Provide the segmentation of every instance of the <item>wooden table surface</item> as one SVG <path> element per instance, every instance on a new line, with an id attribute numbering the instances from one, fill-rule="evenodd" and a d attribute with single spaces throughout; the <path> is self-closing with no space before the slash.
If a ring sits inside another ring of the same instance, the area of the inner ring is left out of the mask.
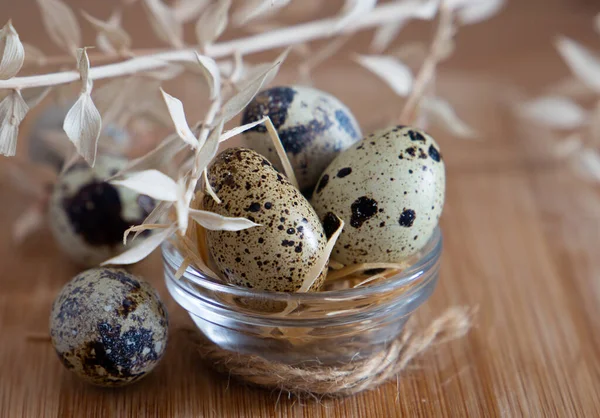
<path id="1" fill-rule="evenodd" d="M 31 340 L 30 335 L 46 333 L 51 302 L 62 285 L 78 271 L 55 247 L 47 230 L 17 249 L 10 241 L 10 224 L 31 201 L 4 181 L 0 181 L 0 361 L 0 417 L 105 417 L 110 416 L 227 417 L 290 416 L 323 417 L 471 416 L 476 417 L 600 417 L 600 259 L 598 255 L 600 228 L 600 186 L 586 183 L 559 164 L 548 162 L 546 137 L 518 130 L 505 102 L 512 92 L 535 92 L 546 83 L 568 74 L 550 45 L 554 35 L 560 31 L 599 47 L 600 38 L 594 38 L 591 29 L 592 15 L 600 10 L 592 1 L 537 1 L 515 3 L 490 23 L 464 30 L 459 36 L 459 49 L 440 79 L 441 90 L 456 106 L 459 112 L 484 134 L 481 141 L 463 141 L 438 135 L 448 164 L 447 200 L 442 221 L 445 243 L 441 279 L 433 297 L 416 313 L 423 326 L 450 305 L 477 306 L 476 326 L 464 339 L 432 349 L 396 380 L 365 394 L 338 400 L 299 400 L 244 385 L 217 374 L 199 360 L 190 342 L 175 329 L 191 324 L 183 310 L 170 299 L 164 286 L 158 253 L 134 269 L 156 285 L 168 304 L 174 331 L 164 360 L 151 375 L 132 387 L 115 390 L 100 389 L 83 384 L 63 368 L 49 343 Z M 316 85 L 326 86 L 354 109 L 364 127 L 377 125 L 383 116 L 399 113 L 399 102 L 380 82 L 344 61 L 319 72 Z M 1 3 L 0 16 L 11 15 L 25 40 L 47 42 L 31 22 L 39 19 L 31 1 Z M 103 10 L 90 0 L 88 10 Z"/>

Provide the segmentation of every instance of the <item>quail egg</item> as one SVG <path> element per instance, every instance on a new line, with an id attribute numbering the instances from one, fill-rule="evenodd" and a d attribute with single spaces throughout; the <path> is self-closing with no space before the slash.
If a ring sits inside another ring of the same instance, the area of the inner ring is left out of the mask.
<path id="1" fill-rule="evenodd" d="M 103 180 L 116 173 L 126 165 L 127 159 L 114 156 L 102 155 L 97 157 L 95 167 L 91 168 L 85 162 L 77 163 L 61 176 L 54 187 L 49 206 L 49 224 L 55 240 L 64 252 L 76 263 L 86 266 L 94 266 L 123 251 L 126 247 L 122 245 L 123 232 L 132 225 L 140 224 L 155 206 L 154 200 L 147 196 L 139 194 L 123 187 L 114 186 Z"/>
<path id="2" fill-rule="evenodd" d="M 96 268 L 82 272 L 65 285 L 54 302 L 51 313 L 50 326 L 52 343 L 63 365 L 85 380 L 94 384 L 104 386 L 121 386 L 138 380 L 149 373 L 159 362 L 166 348 L 168 332 L 168 320 L 165 308 L 155 290 L 146 282 L 121 269 L 105 268 Z"/>
<path id="3" fill-rule="evenodd" d="M 230 148 L 219 154 L 208 170 L 209 182 L 223 203 L 217 204 L 208 194 L 203 200 L 204 209 L 229 217 L 244 217 L 261 225 L 237 232 L 221 231 L 207 231 L 208 248 L 222 276 L 230 283 L 255 289 L 285 292 L 296 292 L 302 285 L 307 273 L 323 253 L 326 245 L 327 239 L 319 219 L 307 200 L 285 177 L 278 173 L 267 159 L 250 149 Z M 325 268 L 310 289 L 317 290 L 324 280 L 327 269 Z"/>
<path id="4" fill-rule="evenodd" d="M 337 154 L 359 140 L 362 135 L 357 122 L 348 108 L 336 98 L 326 92 L 303 86 L 293 86 L 289 87 L 276 87 L 265 90 L 258 94 L 246 108 L 242 117 L 242 124 L 250 123 L 268 115 L 272 121 L 289 158 L 298 181 L 301 191 L 306 194 L 310 194 L 319 176 Z M 260 124 L 244 133 L 249 146 L 265 156 L 281 170 L 279 160 L 264 125 Z"/>
<path id="5" fill-rule="evenodd" d="M 346 226 L 337 241 L 332 254 L 333 259 L 345 264 L 369 262 L 396 262 L 414 254 L 424 247 L 432 235 L 442 212 L 445 190 L 445 169 L 439 147 L 432 137 L 419 129 L 398 126 L 372 133 L 337 157 L 322 174 L 312 198 L 313 206 L 323 221 L 326 230 L 332 229 L 327 225 L 336 219 L 329 214 L 334 213 L 345 221 Z"/>

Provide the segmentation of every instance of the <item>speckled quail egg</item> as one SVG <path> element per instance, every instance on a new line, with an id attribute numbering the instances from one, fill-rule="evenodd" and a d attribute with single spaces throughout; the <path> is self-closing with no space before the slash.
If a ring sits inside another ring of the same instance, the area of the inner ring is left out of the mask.
<path id="1" fill-rule="evenodd" d="M 123 251 L 126 247 L 122 245 L 123 232 L 132 225 L 140 224 L 152 210 L 155 204 L 154 200 L 147 196 L 139 194 L 123 187 L 114 186 L 104 181 L 126 165 L 127 160 L 117 156 L 99 155 L 94 168 L 89 167 L 85 162 L 77 163 L 61 176 L 54 187 L 49 206 L 49 224 L 55 240 L 64 252 L 76 263 L 86 266 L 94 266 Z"/>
<path id="2" fill-rule="evenodd" d="M 336 219 L 329 214 L 334 213 L 345 221 L 346 225 L 335 246 L 331 257 L 344 264 L 371 262 L 396 262 L 414 254 L 424 247 L 432 235 L 442 212 L 445 190 L 445 169 L 439 147 L 432 137 L 419 129 L 398 126 L 376 132 L 366 137 L 337 157 L 323 173 L 313 195 L 312 204 L 324 223 L 325 230 L 335 228 L 327 225 Z"/>
<path id="3" fill-rule="evenodd" d="M 138 380 L 149 373 L 159 362 L 166 348 L 168 333 L 168 320 L 166 310 L 157 293 L 148 283 L 120 269 L 106 268 L 96 268 L 82 272 L 65 285 L 53 303 L 50 324 L 52 344 L 65 367 L 91 383 L 104 386 L 121 386 Z"/>
<path id="4" fill-rule="evenodd" d="M 293 168 L 302 192 L 309 195 L 320 175 L 337 154 L 359 140 L 361 136 L 359 125 L 348 108 L 336 98 L 327 93 L 313 88 L 300 86 L 270 88 L 259 93 L 246 108 L 242 117 L 242 124 L 250 123 L 268 115 L 276 128 Z M 249 146 L 265 156 L 281 170 L 280 162 L 264 125 L 260 124 L 244 133 Z"/>
<path id="5" fill-rule="evenodd" d="M 205 196 L 202 202 L 204 209 L 229 217 L 243 217 L 261 225 L 237 232 L 219 231 L 207 231 L 208 248 L 221 274 L 228 282 L 241 286 L 263 290 L 286 292 L 297 291 L 302 285 L 307 273 L 324 251 L 327 239 L 319 219 L 308 201 L 285 177 L 278 173 L 267 159 L 252 150 L 243 148 L 230 148 L 219 154 L 208 170 L 209 182 L 223 203 L 217 204 L 209 195 Z M 323 284 L 326 267 L 309 290 L 316 290 Z"/>

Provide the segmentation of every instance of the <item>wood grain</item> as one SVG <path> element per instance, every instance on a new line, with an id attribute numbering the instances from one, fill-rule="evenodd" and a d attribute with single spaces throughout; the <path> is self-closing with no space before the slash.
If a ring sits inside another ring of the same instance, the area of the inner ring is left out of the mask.
<path id="1" fill-rule="evenodd" d="M 438 135 L 449 167 L 447 201 L 442 221 L 445 243 L 441 279 L 432 299 L 417 312 L 418 321 L 424 325 L 451 304 L 478 306 L 477 326 L 465 339 L 432 349 L 397 380 L 370 392 L 339 400 L 299 400 L 237 383 L 211 371 L 196 355 L 191 344 L 178 329 L 191 325 L 184 311 L 170 299 L 163 284 L 161 263 L 158 254 L 135 268 L 157 287 L 168 304 L 174 328 L 166 356 L 155 372 L 137 385 L 117 390 L 100 389 L 83 384 L 61 366 L 49 343 L 33 338 L 46 333 L 51 302 L 62 285 L 78 271 L 54 246 L 47 230 L 17 249 L 9 240 L 10 224 L 31 200 L 0 179 L 0 384 L 0 417 L 131 417 L 135 416 L 202 417 L 465 417 L 600 417 L 600 260 L 597 253 L 600 234 L 600 188 L 582 181 L 564 168 L 544 159 L 545 138 L 517 131 L 504 101 L 516 90 L 535 91 L 546 82 L 567 75 L 549 42 L 558 31 L 592 43 L 591 18 L 597 7 L 593 2 L 535 1 L 514 4 L 487 27 L 466 28 L 459 41 L 459 51 L 440 80 L 440 89 L 485 136 L 481 142 L 464 142 Z M 365 127 L 378 125 L 385 117 L 399 113 L 399 101 L 384 86 L 361 70 L 342 60 L 320 70 L 316 81 L 349 104 Z M 0 15 L 14 14 L 15 25 L 31 43 L 44 34 L 27 28 L 26 6 L 1 3 Z M 103 10 L 96 2 L 84 1 L 89 10 Z"/>

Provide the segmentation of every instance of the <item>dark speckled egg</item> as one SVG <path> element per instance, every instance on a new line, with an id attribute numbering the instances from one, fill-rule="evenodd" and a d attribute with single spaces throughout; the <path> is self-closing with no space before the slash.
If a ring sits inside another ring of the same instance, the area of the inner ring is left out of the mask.
<path id="1" fill-rule="evenodd" d="M 90 167 L 84 162 L 76 164 L 60 177 L 54 188 L 50 203 L 49 214 L 49 224 L 54 237 L 59 246 L 76 263 L 86 266 L 94 266 L 125 250 L 122 241 L 124 231 L 132 225 L 140 224 L 156 205 L 153 199 L 125 188 L 111 185 L 103 180 L 114 174 L 126 165 L 127 160 L 119 156 L 98 156 L 94 169 Z"/>
<path id="2" fill-rule="evenodd" d="M 265 90 L 258 94 L 245 110 L 242 117 L 242 124 L 253 122 L 267 115 L 271 118 L 293 167 L 301 189 L 305 193 L 310 193 L 322 172 L 339 153 L 360 139 L 361 133 L 357 122 L 348 108 L 336 98 L 327 93 L 313 88 L 301 86 L 276 87 Z M 250 147 L 265 156 L 281 170 L 278 158 L 264 125 L 261 124 L 244 133 Z"/>
<path id="3" fill-rule="evenodd" d="M 146 375 L 157 365 L 165 350 L 168 336 L 168 320 L 165 308 L 155 290 L 146 282 L 121 269 L 105 268 L 98 268 L 85 271 L 76 276 L 63 288 L 53 304 L 50 321 L 50 329 L 53 346 L 65 367 L 89 382 L 103 386 L 119 386 L 134 382 Z"/>
<path id="4" fill-rule="evenodd" d="M 207 241 L 210 252 L 222 276 L 230 283 L 255 289 L 284 292 L 294 292 L 300 288 L 309 270 L 323 253 L 327 240 L 319 219 L 308 201 L 286 178 L 276 171 L 268 160 L 251 149 L 231 148 L 218 155 L 208 170 L 209 182 L 223 203 L 218 204 L 208 195 L 204 197 L 202 204 L 204 209 L 229 217 L 243 217 L 256 222 L 259 226 L 237 232 L 221 231 L 207 231 Z M 317 290 L 324 282 L 326 267 L 309 290 Z"/>
<path id="5" fill-rule="evenodd" d="M 396 262 L 414 254 L 424 247 L 432 235 L 442 212 L 445 192 L 445 167 L 438 145 L 432 137 L 419 129 L 399 126 L 375 132 L 350 148 L 335 159 L 323 173 L 313 195 L 311 202 L 324 223 L 325 231 L 335 229 L 336 219 L 329 213 L 334 213 L 343 219 L 346 225 L 333 250 L 332 258 L 345 264 L 369 262 Z"/>

